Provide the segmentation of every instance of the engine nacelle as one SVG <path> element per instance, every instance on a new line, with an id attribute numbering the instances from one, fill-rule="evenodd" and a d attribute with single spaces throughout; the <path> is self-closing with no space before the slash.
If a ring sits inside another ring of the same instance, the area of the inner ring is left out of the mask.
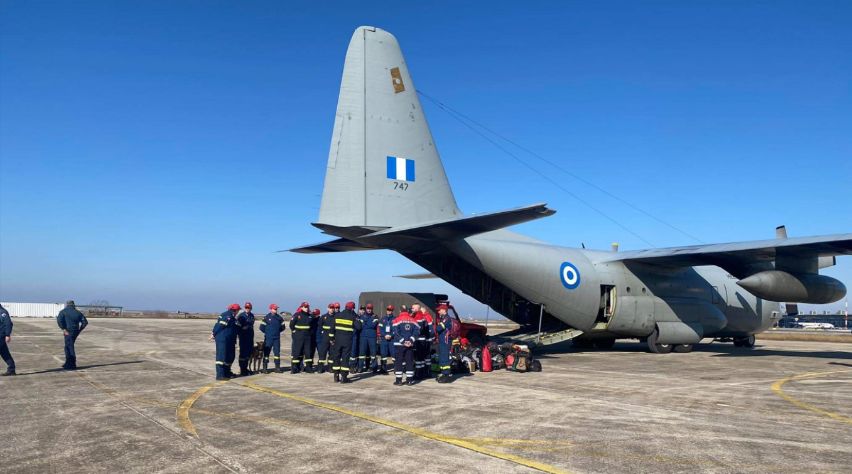
<path id="1" fill-rule="evenodd" d="M 841 300 L 846 294 L 846 289 L 841 281 L 827 276 L 815 274 L 796 274 L 778 270 L 769 270 L 757 273 L 737 282 L 738 285 L 760 298 L 771 301 L 781 302 L 822 304 L 831 303 Z"/>

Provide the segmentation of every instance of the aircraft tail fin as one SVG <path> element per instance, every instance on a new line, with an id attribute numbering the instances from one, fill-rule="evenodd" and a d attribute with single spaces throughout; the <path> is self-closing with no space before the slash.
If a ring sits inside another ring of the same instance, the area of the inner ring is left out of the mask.
<path id="1" fill-rule="evenodd" d="M 375 27 L 359 27 L 353 34 L 346 55 L 325 178 L 318 224 L 339 227 L 395 227 L 461 217 L 405 61 L 396 38 L 387 32 Z"/>

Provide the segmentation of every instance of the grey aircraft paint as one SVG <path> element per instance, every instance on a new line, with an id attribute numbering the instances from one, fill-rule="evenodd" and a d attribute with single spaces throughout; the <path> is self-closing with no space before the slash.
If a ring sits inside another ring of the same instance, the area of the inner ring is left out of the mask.
<path id="1" fill-rule="evenodd" d="M 620 252 L 579 249 L 556 246 L 505 230 L 509 226 L 555 214 L 543 203 L 495 213 L 466 217 L 459 211 L 406 64 L 394 35 L 377 28 L 360 26 L 353 35 L 346 55 L 318 222 L 313 224 L 336 240 L 291 250 L 306 253 L 383 249 L 394 250 L 530 331 L 568 332 L 599 340 L 632 337 L 645 338 L 653 352 L 686 352 L 703 337 L 732 337 L 743 345 L 753 344 L 753 335 L 767 329 L 780 314 L 780 302 L 828 302 L 840 300 L 847 292 L 840 281 L 818 274 L 818 269 L 835 264 L 834 256 L 852 254 L 852 234 L 789 239 L 780 229 L 773 240 Z"/>

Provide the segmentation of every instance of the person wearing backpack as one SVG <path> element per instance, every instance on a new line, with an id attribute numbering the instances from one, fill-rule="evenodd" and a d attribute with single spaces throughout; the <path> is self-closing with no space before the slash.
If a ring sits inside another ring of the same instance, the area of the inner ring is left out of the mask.
<path id="1" fill-rule="evenodd" d="M 437 307 L 438 317 L 438 323 L 436 328 L 438 343 L 438 355 L 439 365 L 441 373 L 437 378 L 437 383 L 448 383 L 452 381 L 451 370 L 450 353 L 453 340 L 458 337 L 459 327 L 457 322 L 448 315 L 448 305 L 442 304 Z"/>

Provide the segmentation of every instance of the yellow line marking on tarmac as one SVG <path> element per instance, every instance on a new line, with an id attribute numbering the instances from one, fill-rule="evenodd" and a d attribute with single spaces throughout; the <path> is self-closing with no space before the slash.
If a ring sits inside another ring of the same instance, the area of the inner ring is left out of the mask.
<path id="1" fill-rule="evenodd" d="M 782 388 L 788 382 L 819 377 L 832 374 L 852 372 L 849 370 L 836 370 L 838 371 L 810 372 L 791 376 L 775 381 L 771 387 L 772 391 L 781 398 L 798 407 L 833 419 L 848 424 L 852 424 L 852 417 L 846 416 L 820 408 L 806 402 L 804 402 L 784 392 Z"/>
<path id="2" fill-rule="evenodd" d="M 190 418 L 189 412 L 193 405 L 200 397 L 213 388 L 228 381 L 217 381 L 204 386 L 199 389 L 179 404 L 176 410 L 176 416 L 178 424 L 182 429 L 193 437 L 198 438 L 198 434 Z"/>
<path id="3" fill-rule="evenodd" d="M 533 460 L 483 447 L 484 442 L 475 442 L 470 440 L 442 435 L 420 428 L 381 418 L 328 403 L 318 401 L 248 382 L 234 382 L 235 384 L 258 391 L 271 394 L 320 408 L 340 413 L 406 432 L 424 438 L 445 443 L 473 451 L 482 454 L 511 462 L 540 471 L 555 474 L 566 474 L 569 472 L 553 466 Z"/>

